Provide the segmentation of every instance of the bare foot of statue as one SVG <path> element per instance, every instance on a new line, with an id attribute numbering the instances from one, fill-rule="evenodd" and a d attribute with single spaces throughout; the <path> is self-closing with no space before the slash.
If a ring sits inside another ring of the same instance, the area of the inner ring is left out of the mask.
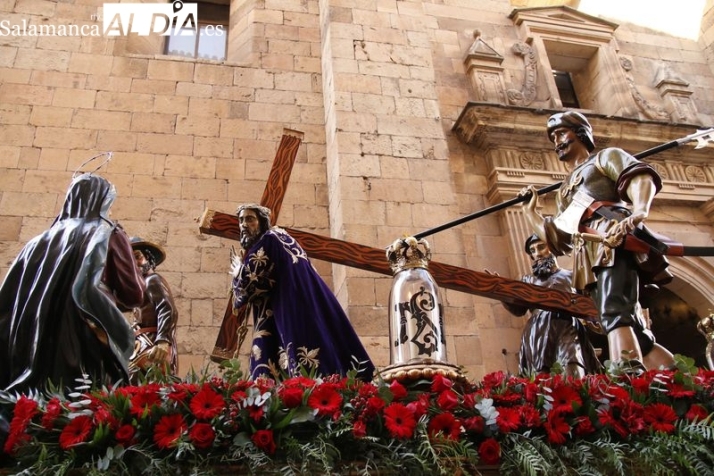
<path id="1" fill-rule="evenodd" d="M 648 354 L 644 356 L 643 361 L 644 364 L 648 370 L 654 370 L 662 368 L 667 369 L 673 369 L 675 366 L 675 362 L 672 353 L 662 346 L 655 343 L 653 349 Z"/>

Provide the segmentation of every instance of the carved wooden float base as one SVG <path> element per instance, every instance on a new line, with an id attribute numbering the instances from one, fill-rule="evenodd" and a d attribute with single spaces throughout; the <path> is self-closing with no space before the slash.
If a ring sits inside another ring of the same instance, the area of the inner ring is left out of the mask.
<path id="1" fill-rule="evenodd" d="M 432 380 L 437 374 L 459 383 L 466 383 L 467 379 L 460 367 L 455 365 L 444 362 L 435 361 L 431 359 L 423 359 L 417 362 L 394 364 L 377 371 L 380 377 L 386 382 L 390 382 L 395 380 L 401 383 L 407 383 L 419 380 Z"/>

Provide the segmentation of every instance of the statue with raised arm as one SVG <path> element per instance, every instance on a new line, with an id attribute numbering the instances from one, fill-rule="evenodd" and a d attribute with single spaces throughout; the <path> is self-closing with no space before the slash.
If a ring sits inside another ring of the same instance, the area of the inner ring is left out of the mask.
<path id="1" fill-rule="evenodd" d="M 607 335 L 610 361 L 617 362 L 624 358 L 649 368 L 671 367 L 674 363 L 671 353 L 656 343 L 651 331 L 646 327 L 639 309 L 639 295 L 643 286 L 655 286 L 669 282 L 672 277 L 666 269 L 668 265 L 666 258 L 650 248 L 630 246 L 637 242 L 631 238 L 631 233 L 645 221 L 649 214 L 653 199 L 661 187 L 661 179 L 653 167 L 637 159 L 621 149 L 612 147 L 596 152 L 591 125 L 584 115 L 573 110 L 551 115 L 547 122 L 547 133 L 559 158 L 570 172 L 557 191 L 556 202 L 557 214 L 553 217 L 543 217 L 538 210 L 538 195 L 532 185 L 521 191 L 522 195 L 530 193 L 532 197 L 522 207 L 529 225 L 557 256 L 573 252 L 573 287 L 592 297 L 598 311 L 600 322 Z"/>

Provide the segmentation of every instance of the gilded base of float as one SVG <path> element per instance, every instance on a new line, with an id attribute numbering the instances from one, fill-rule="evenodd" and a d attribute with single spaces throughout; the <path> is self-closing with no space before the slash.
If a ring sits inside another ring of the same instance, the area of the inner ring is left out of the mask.
<path id="1" fill-rule="evenodd" d="M 378 371 L 378 376 L 386 382 L 390 382 L 395 380 L 401 383 L 409 383 L 421 380 L 431 380 L 438 374 L 459 383 L 467 383 L 467 378 L 463 373 L 461 368 L 455 365 L 430 359 L 423 359 L 416 362 L 393 364 Z"/>

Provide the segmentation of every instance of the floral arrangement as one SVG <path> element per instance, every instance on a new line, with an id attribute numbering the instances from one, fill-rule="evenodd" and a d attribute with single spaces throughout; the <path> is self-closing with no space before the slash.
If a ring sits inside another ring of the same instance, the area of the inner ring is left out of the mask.
<path id="1" fill-rule="evenodd" d="M 316 377 L 309 374 L 281 379 L 246 380 L 236 361 L 225 362 L 220 375 L 192 375 L 183 380 L 159 379 L 136 386 L 96 389 L 84 380 L 68 395 L 53 391 L 23 395 L 0 395 L 0 411 L 8 423 L 0 455 L 0 474 L 172 474 L 219 474 L 227 468 L 239 467 L 249 473 L 312 474 L 381 474 L 395 472 L 425 474 L 714 474 L 714 372 L 695 368 L 691 360 L 678 356 L 678 369 L 634 373 L 612 365 L 606 373 L 573 380 L 557 372 L 525 378 L 496 372 L 475 383 L 454 382 L 437 374 L 431 381 L 363 383 L 352 375 Z"/>

